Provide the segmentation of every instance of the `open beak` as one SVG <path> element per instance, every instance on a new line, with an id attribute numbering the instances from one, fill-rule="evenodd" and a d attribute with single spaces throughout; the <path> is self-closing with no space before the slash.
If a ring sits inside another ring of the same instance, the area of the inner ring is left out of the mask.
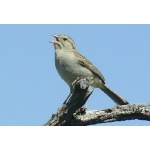
<path id="1" fill-rule="evenodd" d="M 51 35 L 57 40 L 53 41 L 49 41 L 51 42 L 49 43 L 58 44 L 58 35 Z"/>
<path id="2" fill-rule="evenodd" d="M 53 35 L 53 37 L 57 40 L 53 41 L 49 41 L 51 42 L 49 43 L 58 44 L 59 39 L 58 41 L 58 35 Z"/>

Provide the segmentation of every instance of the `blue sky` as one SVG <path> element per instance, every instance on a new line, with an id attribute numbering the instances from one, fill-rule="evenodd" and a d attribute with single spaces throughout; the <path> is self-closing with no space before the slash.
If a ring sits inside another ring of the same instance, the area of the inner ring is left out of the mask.
<path id="1" fill-rule="evenodd" d="M 150 91 L 149 93 L 150 81 L 149 79 L 150 75 L 150 60 L 149 62 L 150 54 L 150 25 L 0 25 L 0 92 L 1 90 L 0 99 L 0 125 L 41 125 L 45 123 L 63 102 L 69 93 L 69 88 L 65 82 L 60 78 L 55 68 L 54 61 L 54 50 L 53 45 L 48 42 L 54 39 L 51 35 L 56 34 L 66 34 L 70 36 L 74 39 L 78 51 L 89 59 L 103 74 L 106 80 L 106 84 L 119 94 L 125 98 L 131 103 L 149 103 Z M 103 109 L 115 106 L 115 104 L 111 99 L 98 89 L 94 89 L 93 93 L 86 104 L 89 110 Z M 149 125 L 150 123 L 146 121 L 139 121 L 136 120 L 132 121 L 128 121 L 103 124 L 101 125 Z"/>

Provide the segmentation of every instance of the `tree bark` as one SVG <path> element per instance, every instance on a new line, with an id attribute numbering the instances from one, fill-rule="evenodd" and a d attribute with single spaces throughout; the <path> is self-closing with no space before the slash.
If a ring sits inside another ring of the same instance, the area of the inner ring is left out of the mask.
<path id="1" fill-rule="evenodd" d="M 88 98 L 92 93 L 92 91 L 89 91 L 88 88 L 89 87 L 88 80 L 86 79 L 77 79 L 74 83 L 73 89 L 72 91 L 67 98 L 60 108 L 58 108 L 57 112 L 54 114 L 52 116 L 49 121 L 44 125 L 49 126 L 63 126 L 72 125 L 70 124 L 74 117 L 74 114 L 79 114 L 83 112 L 84 108 L 85 107 L 82 107 L 86 102 Z"/>
<path id="2" fill-rule="evenodd" d="M 140 120 L 145 120 L 150 121 L 150 104 L 130 104 L 126 105 L 119 105 L 112 108 L 107 109 L 103 110 L 100 110 L 88 111 L 84 114 L 82 115 L 78 115 L 71 121 L 71 125 L 74 126 L 83 126 L 95 124 L 101 123 L 105 123 L 118 121 L 133 120 L 137 119 Z"/>
<path id="3" fill-rule="evenodd" d="M 122 105 L 118 105 L 114 107 L 103 110 L 95 110 L 87 111 L 85 106 L 84 105 L 89 97 L 92 93 L 94 91 L 89 91 L 88 89 L 89 85 L 88 83 L 88 79 L 77 79 L 74 83 L 72 92 L 69 95 L 60 108 L 58 108 L 57 112 L 54 114 L 52 116 L 49 120 L 45 125 L 46 126 L 85 126 L 94 124 L 112 122 L 119 121 L 132 120 L 136 119 L 141 120 L 145 120 L 150 121 L 150 104 L 134 104 Z"/>

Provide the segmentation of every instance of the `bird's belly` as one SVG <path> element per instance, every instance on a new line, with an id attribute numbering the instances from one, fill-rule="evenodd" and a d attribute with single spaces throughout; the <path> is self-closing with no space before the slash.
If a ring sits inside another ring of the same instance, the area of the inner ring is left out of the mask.
<path id="1" fill-rule="evenodd" d="M 91 71 L 86 68 L 83 67 L 76 63 L 69 63 L 68 61 L 68 63 L 65 61 L 56 61 L 55 64 L 58 72 L 62 79 L 70 86 L 72 85 L 72 84 L 77 78 L 78 77 L 84 78 L 89 77 L 93 77 L 93 75 Z"/>

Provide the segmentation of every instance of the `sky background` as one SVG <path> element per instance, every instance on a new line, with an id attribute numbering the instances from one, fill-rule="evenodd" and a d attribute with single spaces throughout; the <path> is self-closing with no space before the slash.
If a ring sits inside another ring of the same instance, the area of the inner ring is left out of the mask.
<path id="1" fill-rule="evenodd" d="M 51 35 L 56 34 L 67 34 L 73 39 L 79 52 L 85 56 L 101 71 L 105 78 L 106 84 L 123 97 L 130 103 L 150 103 L 150 91 L 149 93 L 150 81 L 149 79 L 150 75 L 150 25 L 0 25 L 0 94 L 0 125 L 8 125 L 15 126 L 13 125 L 26 126 L 41 125 L 47 122 L 51 116 L 63 102 L 69 93 L 69 88 L 65 82 L 60 77 L 55 69 L 54 58 L 54 46 L 48 42 L 54 39 Z M 111 99 L 98 89 L 94 89 L 93 93 L 88 100 L 87 104 L 88 110 L 93 110 L 109 108 L 114 106 L 115 104 Z M 134 120 L 132 121 L 126 121 L 102 124 L 102 126 L 123 125 L 150 125 L 150 122 Z"/>

